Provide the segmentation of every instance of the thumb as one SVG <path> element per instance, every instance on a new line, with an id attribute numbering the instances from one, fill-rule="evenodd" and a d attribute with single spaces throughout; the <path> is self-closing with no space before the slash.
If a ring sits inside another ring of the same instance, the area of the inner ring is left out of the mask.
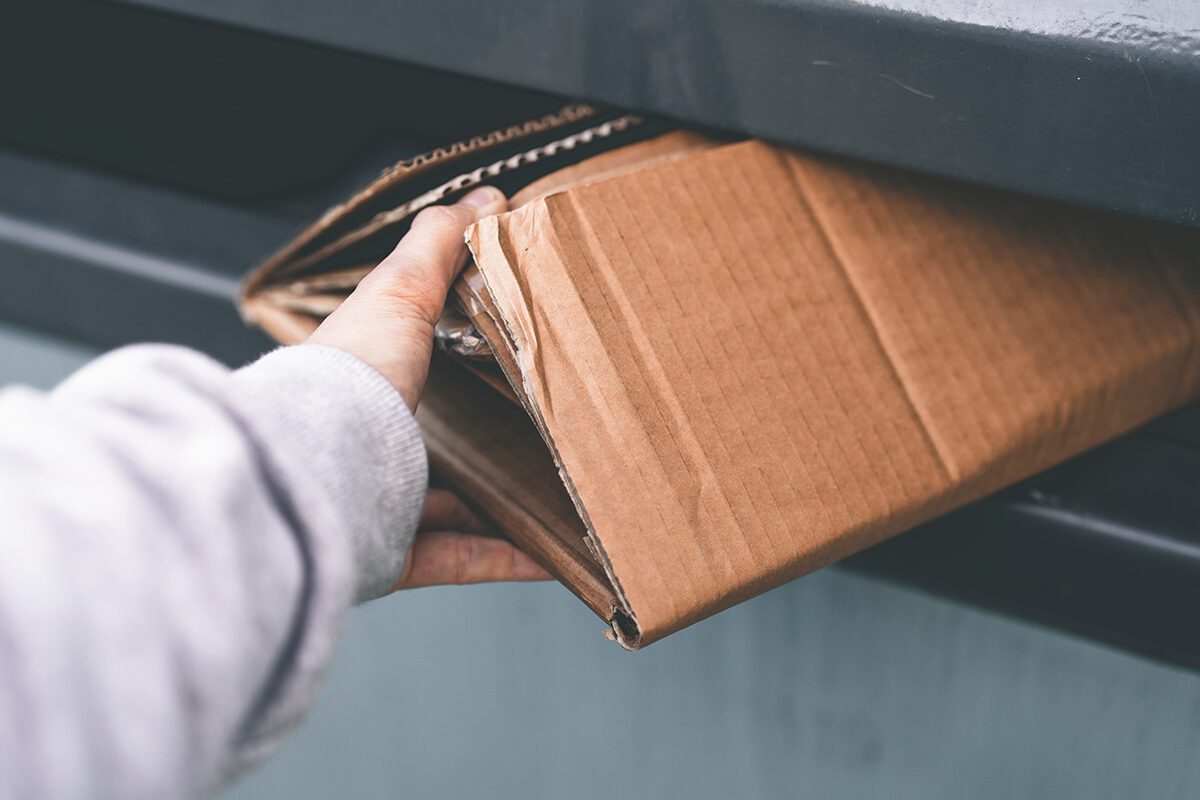
<path id="1" fill-rule="evenodd" d="M 453 205 L 430 206 L 416 215 L 407 235 L 403 237 L 391 254 L 360 284 L 359 290 L 389 305 L 392 313 L 409 313 L 432 324 L 436 323 L 451 285 L 465 263 L 467 251 L 464 241 L 464 230 L 479 218 L 505 210 L 506 201 L 502 193 L 493 187 L 480 187 Z"/>
<path id="2" fill-rule="evenodd" d="M 465 229 L 479 218 L 504 211 L 508 203 L 502 193 L 493 187 L 479 187 L 454 205 L 427 207 L 414 218 L 411 228 L 395 248 L 360 284 L 341 306 L 323 322 L 307 341 L 343 349 L 380 371 L 398 390 L 411 410 L 415 408 L 425 382 L 433 345 L 434 326 L 442 311 L 450 287 L 466 261 L 467 252 L 463 239 Z"/>

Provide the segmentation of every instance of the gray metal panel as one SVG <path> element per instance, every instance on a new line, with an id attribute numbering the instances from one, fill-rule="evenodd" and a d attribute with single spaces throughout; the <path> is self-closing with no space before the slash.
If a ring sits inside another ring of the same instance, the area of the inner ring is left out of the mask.
<path id="1" fill-rule="evenodd" d="M 275 759 L 227 794 L 229 800 L 300 798 L 561 799 L 778 800 L 788 798 L 875 800 L 1183 800 L 1200 796 L 1200 682 L 1197 677 L 833 569 L 808 576 L 631 655 L 603 640 L 591 614 L 560 586 L 494 586 L 421 590 L 381 600 L 350 615 L 346 640 L 315 716 Z"/>
<path id="2" fill-rule="evenodd" d="M 1179 0 L 1126 3 L 1098 0 L 1058 3 L 913 0 L 856 3 L 809 0 L 676 0 L 648 3 L 637 0 L 516 0 L 512 2 L 361 0 L 351 5 L 300 0 L 122 0 L 486 78 L 596 99 L 816 148 L 1181 223 L 1200 225 L 1200 4 Z"/>
<path id="3" fill-rule="evenodd" d="M 69 168 L 40 159 L 0 149 L 0 287 L 0 320 L 25 324 L 97 346 L 110 347 L 134 341 L 162 341 L 192 345 L 232 364 L 242 363 L 265 350 L 270 344 L 260 332 L 247 328 L 238 317 L 233 300 L 247 264 L 273 250 L 296 230 L 295 220 L 251 209 L 234 207 L 100 173 Z"/>

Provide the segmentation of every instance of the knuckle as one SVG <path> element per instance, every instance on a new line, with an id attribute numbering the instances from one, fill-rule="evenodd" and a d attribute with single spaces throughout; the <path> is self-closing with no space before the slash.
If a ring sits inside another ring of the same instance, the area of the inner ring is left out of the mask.
<path id="1" fill-rule="evenodd" d="M 465 228 L 469 221 L 463 210 L 453 206 L 441 205 L 434 205 L 421 210 L 414 219 L 413 226 L 448 228 Z"/>
<path id="2" fill-rule="evenodd" d="M 428 281 L 413 280 L 408 276 L 402 276 L 395 280 L 387 282 L 378 287 L 376 296 L 379 302 L 387 313 L 404 318 L 410 318 L 431 325 L 435 324 L 445 303 L 445 295 Z"/>

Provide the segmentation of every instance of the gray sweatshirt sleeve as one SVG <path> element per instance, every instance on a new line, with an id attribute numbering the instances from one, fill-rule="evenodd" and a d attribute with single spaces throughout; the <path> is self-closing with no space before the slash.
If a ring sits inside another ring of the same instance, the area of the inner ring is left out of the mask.
<path id="1" fill-rule="evenodd" d="M 308 345 L 281 349 L 236 372 L 181 347 L 141 346 L 119 350 L 84 368 L 48 395 L 20 388 L 0 392 L 0 766 L 0 798 L 186 797 L 204 794 L 273 748 L 310 706 L 332 655 L 342 617 L 351 603 L 380 595 L 399 577 L 427 488 L 425 451 L 414 419 L 388 381 L 364 363 L 336 349 Z"/>

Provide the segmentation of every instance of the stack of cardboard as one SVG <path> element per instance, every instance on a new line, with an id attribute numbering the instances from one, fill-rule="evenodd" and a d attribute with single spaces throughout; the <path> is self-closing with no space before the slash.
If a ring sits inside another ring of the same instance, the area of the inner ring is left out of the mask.
<path id="1" fill-rule="evenodd" d="M 607 621 L 622 644 L 635 649 L 752 596 L 1032 474 L 1200 395 L 1200 275 L 1194 268 L 1194 240 L 1181 233 L 1037 201 L 882 169 L 808 156 L 752 141 L 724 144 L 680 131 L 630 141 L 526 181 L 511 212 L 483 220 L 468 232 L 475 263 L 456 296 L 496 362 L 438 360 L 419 413 L 435 467 Z M 247 286 L 246 311 L 286 340 L 297 340 L 321 315 L 270 301 L 271 293 L 347 266 L 335 257 L 289 272 L 296 247 L 258 272 Z"/>

